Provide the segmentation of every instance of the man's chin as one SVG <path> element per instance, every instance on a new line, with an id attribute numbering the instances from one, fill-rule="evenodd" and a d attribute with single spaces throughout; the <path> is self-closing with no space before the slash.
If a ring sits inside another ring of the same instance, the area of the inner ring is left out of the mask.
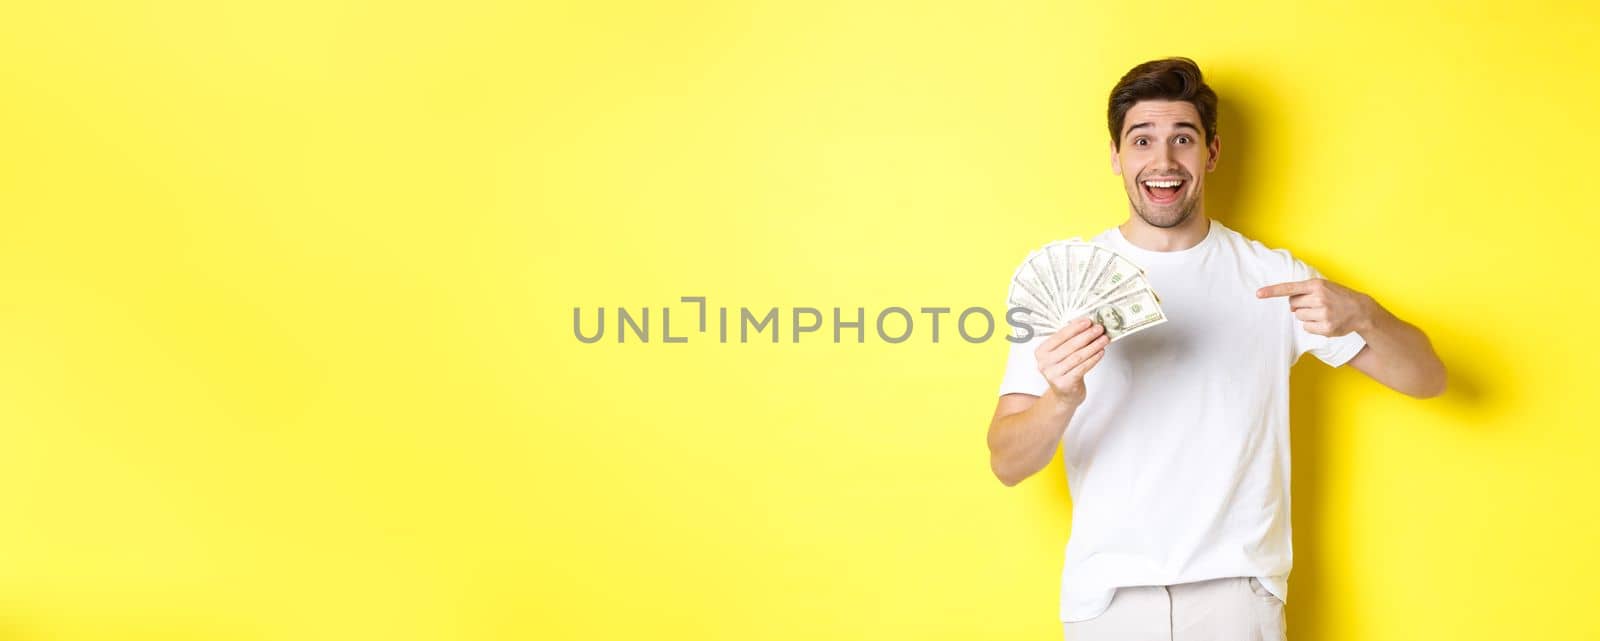
<path id="1" fill-rule="evenodd" d="M 1179 226 L 1187 220 L 1193 214 L 1193 209 L 1186 209 L 1182 211 L 1152 215 L 1147 214 L 1144 211 L 1136 210 L 1142 220 L 1154 227 L 1168 229 Z"/>

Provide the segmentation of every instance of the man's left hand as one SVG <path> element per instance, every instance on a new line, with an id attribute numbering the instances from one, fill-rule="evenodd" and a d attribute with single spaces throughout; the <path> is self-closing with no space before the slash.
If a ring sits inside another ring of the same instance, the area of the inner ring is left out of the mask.
<path id="1" fill-rule="evenodd" d="M 1257 292 L 1257 298 L 1269 298 L 1287 296 L 1291 310 L 1302 323 L 1307 332 L 1330 337 L 1342 336 L 1354 331 L 1359 332 L 1370 328 L 1378 306 L 1372 298 L 1367 295 L 1322 278 L 1280 283 L 1261 288 Z"/>

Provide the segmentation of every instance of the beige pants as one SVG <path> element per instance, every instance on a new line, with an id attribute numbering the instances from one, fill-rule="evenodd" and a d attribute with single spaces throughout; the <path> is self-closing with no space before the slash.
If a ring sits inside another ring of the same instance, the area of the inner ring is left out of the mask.
<path id="1" fill-rule="evenodd" d="M 1167 586 L 1147 586 L 1118 588 L 1107 610 L 1096 618 L 1064 624 L 1064 641 L 1284 641 L 1286 633 L 1283 603 L 1254 578 L 1236 577 Z"/>

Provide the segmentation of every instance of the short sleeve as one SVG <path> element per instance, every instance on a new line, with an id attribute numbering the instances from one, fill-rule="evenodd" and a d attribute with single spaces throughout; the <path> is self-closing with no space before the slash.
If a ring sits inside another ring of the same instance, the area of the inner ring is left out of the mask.
<path id="1" fill-rule="evenodd" d="M 1013 393 L 1021 393 L 1036 396 L 1043 396 L 1048 389 L 1049 383 L 1038 370 L 1034 351 L 1038 345 L 1048 338 L 1049 334 L 1037 334 L 1030 341 L 1010 344 L 1004 375 L 999 390 L 1001 396 Z"/>
<path id="2" fill-rule="evenodd" d="M 1311 333 L 1305 330 L 1302 322 L 1295 318 L 1291 318 L 1294 334 L 1296 360 L 1301 355 L 1309 352 L 1323 362 L 1332 367 L 1342 366 L 1355 356 L 1366 344 L 1364 338 L 1355 332 L 1337 337 L 1329 337 Z M 1290 280 L 1297 281 L 1321 277 L 1320 271 L 1295 258 L 1292 267 L 1294 272 Z"/>

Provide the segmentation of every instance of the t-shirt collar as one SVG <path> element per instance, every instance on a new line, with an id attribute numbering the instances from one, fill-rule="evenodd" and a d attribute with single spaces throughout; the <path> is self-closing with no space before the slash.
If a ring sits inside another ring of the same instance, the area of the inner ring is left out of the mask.
<path id="1" fill-rule="evenodd" d="M 1124 253 L 1137 263 L 1152 262 L 1160 263 L 1183 262 L 1203 255 L 1210 247 L 1216 243 L 1221 231 L 1221 224 L 1214 219 L 1208 219 L 1208 230 L 1206 236 L 1197 244 L 1189 248 L 1173 251 L 1157 251 L 1140 248 L 1126 239 L 1119 225 L 1112 228 L 1109 235 L 1119 252 Z"/>

